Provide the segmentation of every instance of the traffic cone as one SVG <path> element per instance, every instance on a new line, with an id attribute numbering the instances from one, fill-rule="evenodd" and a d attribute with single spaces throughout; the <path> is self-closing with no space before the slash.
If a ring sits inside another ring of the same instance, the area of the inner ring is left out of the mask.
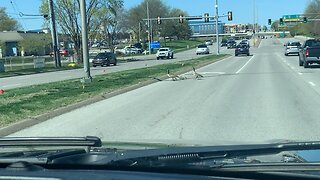
<path id="1" fill-rule="evenodd" d="M 0 89 L 0 94 L 4 94 L 5 91 L 2 89 Z"/>

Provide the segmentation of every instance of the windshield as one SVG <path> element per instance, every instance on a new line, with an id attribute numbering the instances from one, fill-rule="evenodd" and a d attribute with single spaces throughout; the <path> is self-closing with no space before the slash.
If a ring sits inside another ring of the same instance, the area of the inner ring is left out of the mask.
<path id="1" fill-rule="evenodd" d="M 199 45 L 198 48 L 207 48 L 207 45 Z"/>
<path id="2" fill-rule="evenodd" d="M 305 46 L 314 47 L 319 47 L 320 45 L 320 40 L 308 40 L 307 42 L 306 40 Z"/>
<path id="3" fill-rule="evenodd" d="M 134 143 L 146 147 L 149 143 L 165 145 L 198 146 L 265 144 L 277 142 L 315 141 L 320 140 L 320 42 L 319 18 L 320 10 L 320 0 L 283 0 L 279 1 L 261 0 L 221 0 L 217 1 L 203 0 L 70 0 L 1 0 L 0 7 L 0 137 L 77 137 L 96 136 L 111 147 L 119 142 L 130 147 Z M 300 46 L 300 44 L 315 48 L 286 48 L 285 46 Z"/>
<path id="4" fill-rule="evenodd" d="M 301 45 L 300 42 L 290 42 L 286 45 L 291 46 L 300 46 Z"/>

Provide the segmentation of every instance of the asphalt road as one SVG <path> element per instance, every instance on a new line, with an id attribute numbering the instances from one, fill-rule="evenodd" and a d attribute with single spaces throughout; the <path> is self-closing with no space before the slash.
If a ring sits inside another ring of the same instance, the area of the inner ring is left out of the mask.
<path id="1" fill-rule="evenodd" d="M 320 67 L 306 69 L 298 66 L 298 56 L 284 56 L 283 43 L 287 40 L 268 39 L 263 40 L 259 48 L 251 48 L 252 56 L 232 57 L 197 70 L 205 77 L 201 80 L 195 80 L 190 72 L 185 74 L 188 78 L 187 80 L 175 81 L 167 80 L 143 87 L 129 92 L 67 113 L 13 134 L 10 136 L 80 136 L 93 135 L 101 137 L 105 141 L 165 142 L 170 143 L 197 144 L 215 145 L 219 144 L 260 143 L 288 140 L 319 140 L 320 134 L 320 110 Z"/>
<path id="2" fill-rule="evenodd" d="M 81 78 L 85 76 L 84 69 L 76 69 L 72 70 L 53 72 L 43 73 L 30 75 L 18 76 L 4 78 L 0 78 L 0 89 L 9 89 L 27 86 L 46 83 L 51 82 L 60 81 L 70 79 Z M 180 61 L 198 57 L 195 53 L 195 49 L 190 49 L 190 50 L 174 54 L 174 59 L 166 60 L 156 60 L 155 55 L 150 55 L 134 57 L 139 59 L 139 61 L 136 61 L 124 63 L 120 63 L 116 66 L 104 67 L 99 67 L 91 68 L 91 76 L 99 75 L 108 73 L 113 72 L 139 68 L 161 64 L 166 63 L 170 63 L 174 61 Z M 215 45 L 211 45 L 213 46 L 209 46 L 211 53 L 216 53 Z M 232 50 L 227 50 L 226 48 L 222 48 L 222 52 L 226 53 L 233 52 Z"/>

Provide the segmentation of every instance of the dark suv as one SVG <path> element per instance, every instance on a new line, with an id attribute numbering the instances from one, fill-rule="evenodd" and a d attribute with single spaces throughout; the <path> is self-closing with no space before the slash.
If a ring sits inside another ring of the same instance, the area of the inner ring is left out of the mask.
<path id="1" fill-rule="evenodd" d="M 240 44 L 236 47 L 235 52 L 235 56 L 237 56 L 241 54 L 244 54 L 248 56 L 250 55 L 249 48 L 249 46 L 245 44 Z"/>
<path id="2" fill-rule="evenodd" d="M 102 66 L 107 65 L 105 66 L 110 66 L 110 64 L 116 65 L 117 64 L 117 60 L 115 54 L 111 52 L 102 52 L 104 53 L 99 53 L 98 55 L 94 57 L 93 62 L 92 60 L 93 67 L 96 67 L 98 65 Z"/>
<path id="3" fill-rule="evenodd" d="M 237 45 L 236 41 L 232 40 L 231 40 L 227 42 L 227 49 L 234 48 L 236 48 Z"/>

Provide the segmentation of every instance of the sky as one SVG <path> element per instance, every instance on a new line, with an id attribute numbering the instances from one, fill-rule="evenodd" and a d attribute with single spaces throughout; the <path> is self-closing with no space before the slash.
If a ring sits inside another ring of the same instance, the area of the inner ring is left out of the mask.
<path id="1" fill-rule="evenodd" d="M 233 21 L 227 21 L 227 18 L 222 18 L 221 21 L 232 24 L 245 23 L 253 23 L 254 8 L 256 12 L 256 21 L 261 25 L 267 25 L 268 19 L 277 20 L 284 15 L 299 14 L 303 14 L 307 4 L 312 0 L 218 0 L 219 15 L 227 14 L 228 10 L 233 12 Z M 43 17 L 20 17 L 18 13 L 29 14 L 39 14 L 39 7 L 42 0 L 0 0 L 0 7 L 5 7 L 9 15 L 20 23 L 23 29 L 22 30 L 40 29 L 43 22 Z M 215 0 L 161 0 L 170 7 L 182 9 L 192 16 L 202 15 L 209 12 L 210 16 L 215 14 Z M 144 0 L 124 0 L 125 9 L 131 8 L 139 4 Z M 256 6 L 254 7 L 254 1 Z"/>

